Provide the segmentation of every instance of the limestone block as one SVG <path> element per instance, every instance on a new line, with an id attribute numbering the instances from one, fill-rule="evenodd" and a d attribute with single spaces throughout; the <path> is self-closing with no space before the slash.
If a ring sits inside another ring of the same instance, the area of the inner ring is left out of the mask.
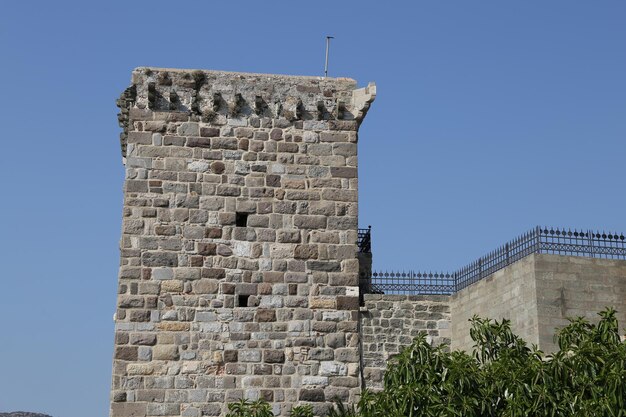
<path id="1" fill-rule="evenodd" d="M 319 374 L 323 376 L 343 376 L 347 375 L 347 366 L 343 363 L 328 361 L 324 361 L 320 363 Z"/>
<path id="2" fill-rule="evenodd" d="M 329 378 L 327 377 L 313 376 L 303 376 L 302 379 L 302 385 L 306 385 L 327 386 L 329 383 Z"/>
<path id="3" fill-rule="evenodd" d="M 178 360 L 179 356 L 178 350 L 177 346 L 173 345 L 157 345 L 152 348 L 152 356 L 153 360 Z"/>
<path id="4" fill-rule="evenodd" d="M 147 407 L 145 403 L 111 403 L 111 414 L 116 417 L 147 417 Z"/>

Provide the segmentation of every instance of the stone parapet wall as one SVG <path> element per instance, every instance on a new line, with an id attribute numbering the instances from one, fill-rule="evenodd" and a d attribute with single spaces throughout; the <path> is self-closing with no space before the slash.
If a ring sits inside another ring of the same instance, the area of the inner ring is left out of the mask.
<path id="1" fill-rule="evenodd" d="M 403 347 L 410 345 L 419 332 L 426 332 L 430 341 L 434 344 L 450 343 L 450 297 L 441 295 L 424 295 L 418 296 L 396 295 L 383 295 L 365 294 L 364 299 L 364 305 L 361 309 L 360 324 L 364 387 L 371 389 L 381 389 L 383 385 L 383 376 L 389 358 L 399 353 Z"/>
<path id="2" fill-rule="evenodd" d="M 357 199 L 357 129 L 375 95 L 374 85 L 358 91 L 354 80 L 341 79 L 140 68 L 133 72 L 133 82 L 118 101 L 126 172 L 111 403 L 111 417 L 148 416 L 176 416 L 195 417 L 226 414 L 226 404 L 241 398 L 264 398 L 273 404 L 275 413 L 286 415 L 295 403 L 311 403 L 319 415 L 335 397 L 354 402 L 359 393 Z"/>

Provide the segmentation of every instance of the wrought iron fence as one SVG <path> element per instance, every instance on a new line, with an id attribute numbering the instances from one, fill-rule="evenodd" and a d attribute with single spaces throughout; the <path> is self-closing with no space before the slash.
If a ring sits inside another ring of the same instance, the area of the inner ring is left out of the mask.
<path id="1" fill-rule="evenodd" d="M 359 252 L 364 253 L 371 253 L 371 225 L 366 229 L 358 229 L 358 242 Z"/>
<path id="2" fill-rule="evenodd" d="M 488 254 L 452 273 L 400 272 L 376 271 L 368 277 L 361 277 L 360 284 L 362 293 L 409 294 L 452 294 L 533 253 L 539 253 L 612 259 L 626 259 L 626 238 L 623 233 L 612 233 L 584 230 L 537 227 L 509 242 Z"/>
<path id="3" fill-rule="evenodd" d="M 361 280 L 361 289 L 364 293 L 381 294 L 452 294 L 455 290 L 455 284 L 454 275 L 447 273 L 418 272 L 412 271 L 404 272 L 390 272 L 373 272 L 370 278 Z"/>

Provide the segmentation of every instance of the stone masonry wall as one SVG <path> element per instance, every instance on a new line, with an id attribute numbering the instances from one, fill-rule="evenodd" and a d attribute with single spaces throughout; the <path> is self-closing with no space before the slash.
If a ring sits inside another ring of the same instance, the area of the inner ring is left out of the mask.
<path id="1" fill-rule="evenodd" d="M 554 341 L 555 330 L 569 324 L 568 318 L 583 316 L 596 323 L 599 317 L 597 313 L 608 306 L 613 307 L 619 312 L 617 316 L 623 330 L 626 325 L 626 261 L 546 254 L 533 254 L 464 289 L 453 296 L 451 300 L 452 320 L 452 348 L 457 349 L 471 350 L 472 342 L 469 336 L 470 325 L 468 321 L 474 314 L 484 317 L 500 320 L 506 318 L 512 320 L 512 330 L 530 343 L 537 344 L 539 348 L 545 352 L 552 352 L 558 348 Z"/>
<path id="2" fill-rule="evenodd" d="M 450 309 L 449 296 L 433 295 L 412 296 L 402 295 L 384 295 L 364 294 L 364 306 L 361 310 L 361 319 L 362 355 L 364 384 L 367 389 L 381 389 L 383 385 L 383 378 L 388 359 L 400 352 L 403 347 L 410 345 L 415 337 L 421 331 L 427 332 L 429 338 L 433 344 L 450 343 Z"/>
<path id="3" fill-rule="evenodd" d="M 376 93 L 373 85 L 357 90 L 355 80 L 341 79 L 140 68 L 133 72 L 132 84 L 118 100 L 126 175 L 110 416 L 176 416 L 194 417 L 225 414 L 227 403 L 242 398 L 264 398 L 272 403 L 275 413 L 285 415 L 296 402 L 311 403 L 319 415 L 334 397 L 353 402 L 359 393 L 357 215 L 357 129 Z"/>
<path id="4" fill-rule="evenodd" d="M 569 323 L 567 318 L 582 316 L 596 323 L 600 317 L 596 314 L 607 306 L 614 307 L 617 311 L 621 334 L 626 333 L 626 261 L 622 260 L 600 259 L 555 255 L 540 254 L 534 256 L 537 298 L 538 332 L 539 345 L 545 352 L 551 352 L 559 348 L 554 342 L 555 328 L 561 328 Z"/>
<path id="5" fill-rule="evenodd" d="M 537 343 L 537 300 L 534 273 L 534 254 L 502 269 L 454 294 L 451 298 L 451 314 L 452 349 L 471 351 L 473 344 L 469 334 L 470 326 L 469 320 L 473 315 L 500 320 L 504 318 L 511 320 L 512 330 L 529 343 Z"/>

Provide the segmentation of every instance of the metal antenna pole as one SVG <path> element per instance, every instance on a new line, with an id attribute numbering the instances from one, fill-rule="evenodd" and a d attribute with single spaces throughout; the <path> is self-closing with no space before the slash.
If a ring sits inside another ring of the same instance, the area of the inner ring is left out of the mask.
<path id="1" fill-rule="evenodd" d="M 328 65 L 329 51 L 330 39 L 334 39 L 334 37 L 330 36 L 326 36 L 326 46 L 325 65 L 325 69 L 324 73 L 326 78 L 328 75 Z"/>

